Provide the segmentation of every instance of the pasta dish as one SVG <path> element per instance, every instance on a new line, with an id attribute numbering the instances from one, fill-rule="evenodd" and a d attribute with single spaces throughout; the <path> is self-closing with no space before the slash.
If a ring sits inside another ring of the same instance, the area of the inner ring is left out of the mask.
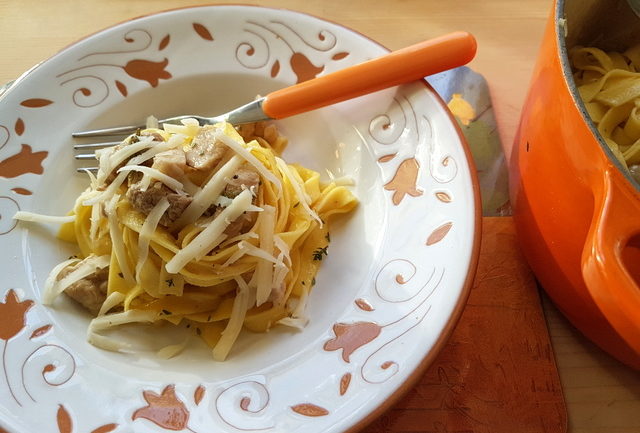
<path id="1" fill-rule="evenodd" d="M 574 79 L 581 97 L 591 118 L 597 126 L 599 132 L 621 164 L 628 169 L 634 179 L 640 183 L 640 45 L 636 45 L 623 53 L 615 52 L 605 52 L 597 48 L 579 46 L 572 49 L 569 54 L 574 73 Z"/>
<path id="2" fill-rule="evenodd" d="M 77 199 L 69 216 L 63 218 L 59 238 L 78 244 L 80 254 L 61 263 L 53 269 L 45 284 L 43 303 L 50 304 L 63 292 L 97 316 L 89 323 L 88 338 L 90 343 L 108 350 L 128 350 L 127 344 L 107 334 L 110 328 L 129 323 L 165 323 L 186 328 L 203 339 L 212 349 L 214 360 L 225 360 L 243 327 L 261 333 L 278 324 L 297 327 L 306 325 L 304 309 L 317 272 L 330 240 L 328 221 L 332 215 L 349 212 L 358 204 L 351 192 L 339 181 L 323 184 L 318 173 L 297 164 L 288 164 L 279 157 L 287 142 L 272 125 L 260 123 L 235 127 L 227 123 L 200 127 L 194 119 L 187 119 L 180 125 L 147 128 L 128 137 L 120 144 L 95 152 L 100 165 L 96 174 L 88 172 L 91 184 Z M 16 218 L 37 221 L 37 215 L 23 212 Z M 166 356 L 171 356 L 180 349 L 168 346 Z"/>

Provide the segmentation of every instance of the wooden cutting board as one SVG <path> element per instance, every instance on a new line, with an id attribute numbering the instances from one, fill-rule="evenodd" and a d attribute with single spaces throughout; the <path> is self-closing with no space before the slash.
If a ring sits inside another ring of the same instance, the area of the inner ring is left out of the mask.
<path id="1" fill-rule="evenodd" d="M 483 235 L 479 264 L 474 284 L 463 314 L 447 345 L 416 386 L 393 407 L 362 432 L 370 433 L 565 433 L 567 429 L 567 415 L 560 382 L 535 280 L 518 247 L 512 217 L 491 217 L 483 219 Z"/>

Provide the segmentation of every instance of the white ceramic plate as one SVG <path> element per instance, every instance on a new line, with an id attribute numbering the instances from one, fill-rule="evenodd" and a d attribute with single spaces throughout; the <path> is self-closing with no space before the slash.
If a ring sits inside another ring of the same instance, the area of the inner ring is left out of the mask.
<path id="1" fill-rule="evenodd" d="M 441 100 L 424 82 L 407 85 L 278 122 L 279 130 L 291 140 L 285 157 L 320 171 L 353 177 L 360 205 L 354 214 L 337 222 L 331 232 L 332 242 L 309 303 L 310 323 L 302 333 L 277 328 L 266 334 L 244 334 L 225 363 L 214 362 L 205 346 L 195 343 L 173 360 L 159 360 L 150 349 L 132 355 L 106 352 L 86 343 L 87 315 L 65 298 L 49 309 L 40 304 L 43 282 L 52 267 L 75 252 L 72 247 L 54 239 L 55 228 L 16 223 L 10 217 L 19 209 L 49 214 L 65 214 L 87 182 L 84 176 L 76 174 L 70 135 L 73 130 L 143 121 L 147 115 L 216 114 L 275 89 L 381 55 L 385 48 L 344 27 L 299 13 L 246 6 L 216 6 L 176 10 L 129 21 L 86 38 L 30 71 L 0 97 L 0 271 L 3 277 L 0 289 L 0 426 L 11 432 L 138 432 L 187 431 L 336 432 L 357 429 L 373 419 L 416 380 L 441 347 L 463 308 L 478 254 L 479 206 L 476 185 L 462 138 Z"/>

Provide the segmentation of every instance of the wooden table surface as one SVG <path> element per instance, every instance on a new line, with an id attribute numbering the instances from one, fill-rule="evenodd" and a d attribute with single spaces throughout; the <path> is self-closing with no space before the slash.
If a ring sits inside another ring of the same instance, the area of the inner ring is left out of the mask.
<path id="1" fill-rule="evenodd" d="M 477 58 L 469 65 L 486 78 L 490 86 L 501 137 L 508 156 L 510 151 L 544 26 L 552 5 L 552 0 L 378 0 L 308 0 L 304 1 L 288 0 L 241 0 L 245 4 L 256 4 L 300 10 L 337 22 L 367 35 L 391 49 L 395 49 L 460 28 L 476 35 L 479 46 Z M 0 0 L 0 84 L 14 79 L 32 66 L 86 35 L 124 20 L 162 10 L 201 3 L 219 3 L 214 1 L 147 0 L 143 1 L 121 0 Z M 640 373 L 630 370 L 599 350 L 580 336 L 545 298 L 545 311 L 568 409 L 569 431 L 573 433 L 623 433 L 640 432 Z"/>

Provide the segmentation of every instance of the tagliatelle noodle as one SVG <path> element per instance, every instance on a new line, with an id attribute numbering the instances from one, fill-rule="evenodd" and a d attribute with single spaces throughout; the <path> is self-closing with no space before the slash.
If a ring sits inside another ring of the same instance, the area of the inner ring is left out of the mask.
<path id="1" fill-rule="evenodd" d="M 627 168 L 636 181 L 640 181 L 640 45 L 636 45 L 623 52 L 606 52 L 596 47 L 574 47 L 570 52 L 570 59 L 574 74 L 574 79 L 589 114 L 600 134 L 622 165 Z"/>

